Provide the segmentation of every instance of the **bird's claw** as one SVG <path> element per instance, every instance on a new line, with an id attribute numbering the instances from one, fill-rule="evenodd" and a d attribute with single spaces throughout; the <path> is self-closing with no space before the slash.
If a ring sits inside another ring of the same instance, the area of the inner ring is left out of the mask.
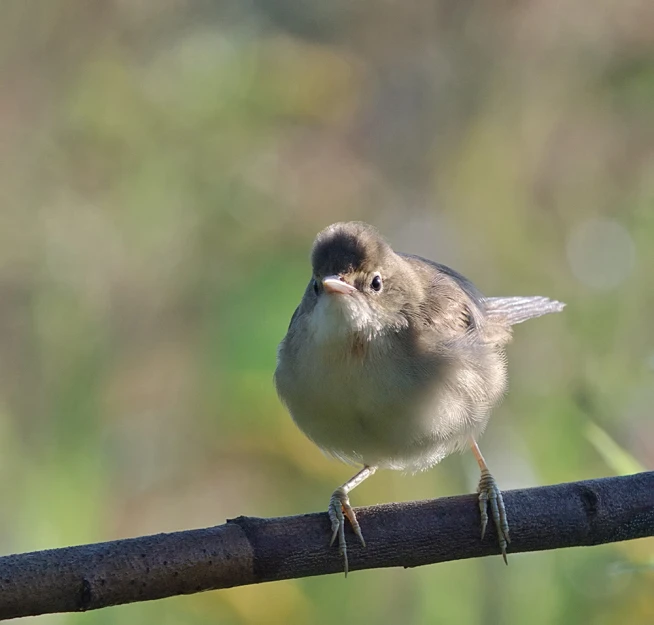
<path id="1" fill-rule="evenodd" d="M 348 495 L 343 488 L 337 488 L 331 496 L 328 512 L 332 528 L 331 547 L 338 537 L 339 554 L 343 557 L 345 576 L 348 574 L 348 562 L 347 549 L 345 537 L 345 518 L 347 517 L 355 533 L 365 548 L 365 542 L 356 515 L 350 504 Z"/>
<path id="2" fill-rule="evenodd" d="M 488 470 L 483 470 L 481 476 L 478 488 L 479 498 L 479 505 L 481 517 L 481 538 L 484 538 L 488 522 L 488 515 L 487 508 L 489 503 L 494 524 L 497 531 L 499 544 L 503 558 L 505 563 L 508 564 L 506 548 L 510 542 L 509 529 L 506 512 L 503 500 L 502 494 L 495 480 Z"/>

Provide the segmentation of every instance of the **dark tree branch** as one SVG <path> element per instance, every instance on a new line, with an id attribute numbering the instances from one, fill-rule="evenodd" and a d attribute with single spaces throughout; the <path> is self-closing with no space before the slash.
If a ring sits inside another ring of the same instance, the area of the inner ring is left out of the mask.
<path id="1" fill-rule="evenodd" d="M 269 581 L 342 572 L 342 562 L 336 548 L 329 548 L 330 525 L 325 512 L 291 517 L 265 519 L 241 517 L 212 528 L 157 535 L 96 544 L 0 557 L 0 619 L 47 613 L 90 610 L 113 605 Z M 509 552 L 525 552 L 615 542 L 654 535 L 654 471 L 634 475 L 504 492 L 512 539 Z M 397 566 L 412 567 L 444 561 L 485 556 L 499 553 L 493 528 L 482 542 L 479 537 L 480 527 L 476 496 L 470 495 L 426 501 L 375 506 L 356 510 L 368 545 L 363 549 L 350 531 L 348 535 L 350 570 Z"/>

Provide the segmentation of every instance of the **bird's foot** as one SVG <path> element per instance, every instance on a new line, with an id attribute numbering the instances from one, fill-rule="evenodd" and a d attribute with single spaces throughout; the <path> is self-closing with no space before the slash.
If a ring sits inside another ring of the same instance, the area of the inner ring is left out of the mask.
<path id="1" fill-rule="evenodd" d="M 339 552 L 343 558 L 345 575 L 346 577 L 348 573 L 348 564 L 347 549 L 345 537 L 345 517 L 349 520 L 354 532 L 365 547 L 365 542 L 358 522 L 354 511 L 350 504 L 348 495 L 341 486 L 333 492 L 329 505 L 328 512 L 332 528 L 332 534 L 330 545 L 331 547 L 338 537 Z"/>
<path id="2" fill-rule="evenodd" d="M 488 522 L 488 514 L 487 509 L 489 503 L 493 520 L 497 531 L 500 549 L 505 563 L 508 564 L 506 549 L 510 542 L 509 529 L 506 512 L 501 492 L 494 478 L 488 470 L 482 470 L 481 477 L 478 488 L 479 498 L 479 505 L 481 516 L 481 536 L 483 540 L 485 534 Z"/>

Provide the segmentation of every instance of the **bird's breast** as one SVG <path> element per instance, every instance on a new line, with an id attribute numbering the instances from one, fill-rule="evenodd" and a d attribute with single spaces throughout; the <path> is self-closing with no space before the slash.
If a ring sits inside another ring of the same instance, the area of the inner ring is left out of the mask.
<path id="1" fill-rule="evenodd" d="M 456 449 L 465 445 L 468 437 L 482 431 L 490 409 L 504 391 L 505 377 L 501 357 L 485 345 L 466 342 L 449 348 L 432 341 L 430 348 L 419 349 L 400 334 L 388 334 L 369 340 L 350 336 L 347 341 L 319 342 L 308 339 L 281 345 L 275 379 L 278 391 L 300 429 L 322 449 L 348 462 L 406 470 L 420 470 L 432 465 Z"/>
<path id="2" fill-rule="evenodd" d="M 382 460 L 401 455 L 416 433 L 416 420 L 420 398 L 416 388 L 419 380 L 402 350 L 393 340 L 367 341 L 360 337 L 354 337 L 340 345 L 313 344 L 287 358 L 282 347 L 276 378 L 278 390 L 296 423 L 310 439 L 326 451 L 346 461 L 382 465 Z M 438 372 L 435 367 L 422 373 L 433 385 L 438 383 Z"/>

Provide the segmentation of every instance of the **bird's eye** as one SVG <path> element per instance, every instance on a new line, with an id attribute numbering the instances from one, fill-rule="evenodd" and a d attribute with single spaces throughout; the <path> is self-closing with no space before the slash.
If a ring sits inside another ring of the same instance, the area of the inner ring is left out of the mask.
<path id="1" fill-rule="evenodd" d="M 318 281 L 315 279 L 313 279 L 312 284 L 314 293 L 317 295 L 318 295 L 320 290 Z"/>
<path id="2" fill-rule="evenodd" d="M 373 278 L 371 282 L 371 289 L 377 292 L 381 291 L 382 287 L 382 280 L 380 275 L 376 274 Z"/>

